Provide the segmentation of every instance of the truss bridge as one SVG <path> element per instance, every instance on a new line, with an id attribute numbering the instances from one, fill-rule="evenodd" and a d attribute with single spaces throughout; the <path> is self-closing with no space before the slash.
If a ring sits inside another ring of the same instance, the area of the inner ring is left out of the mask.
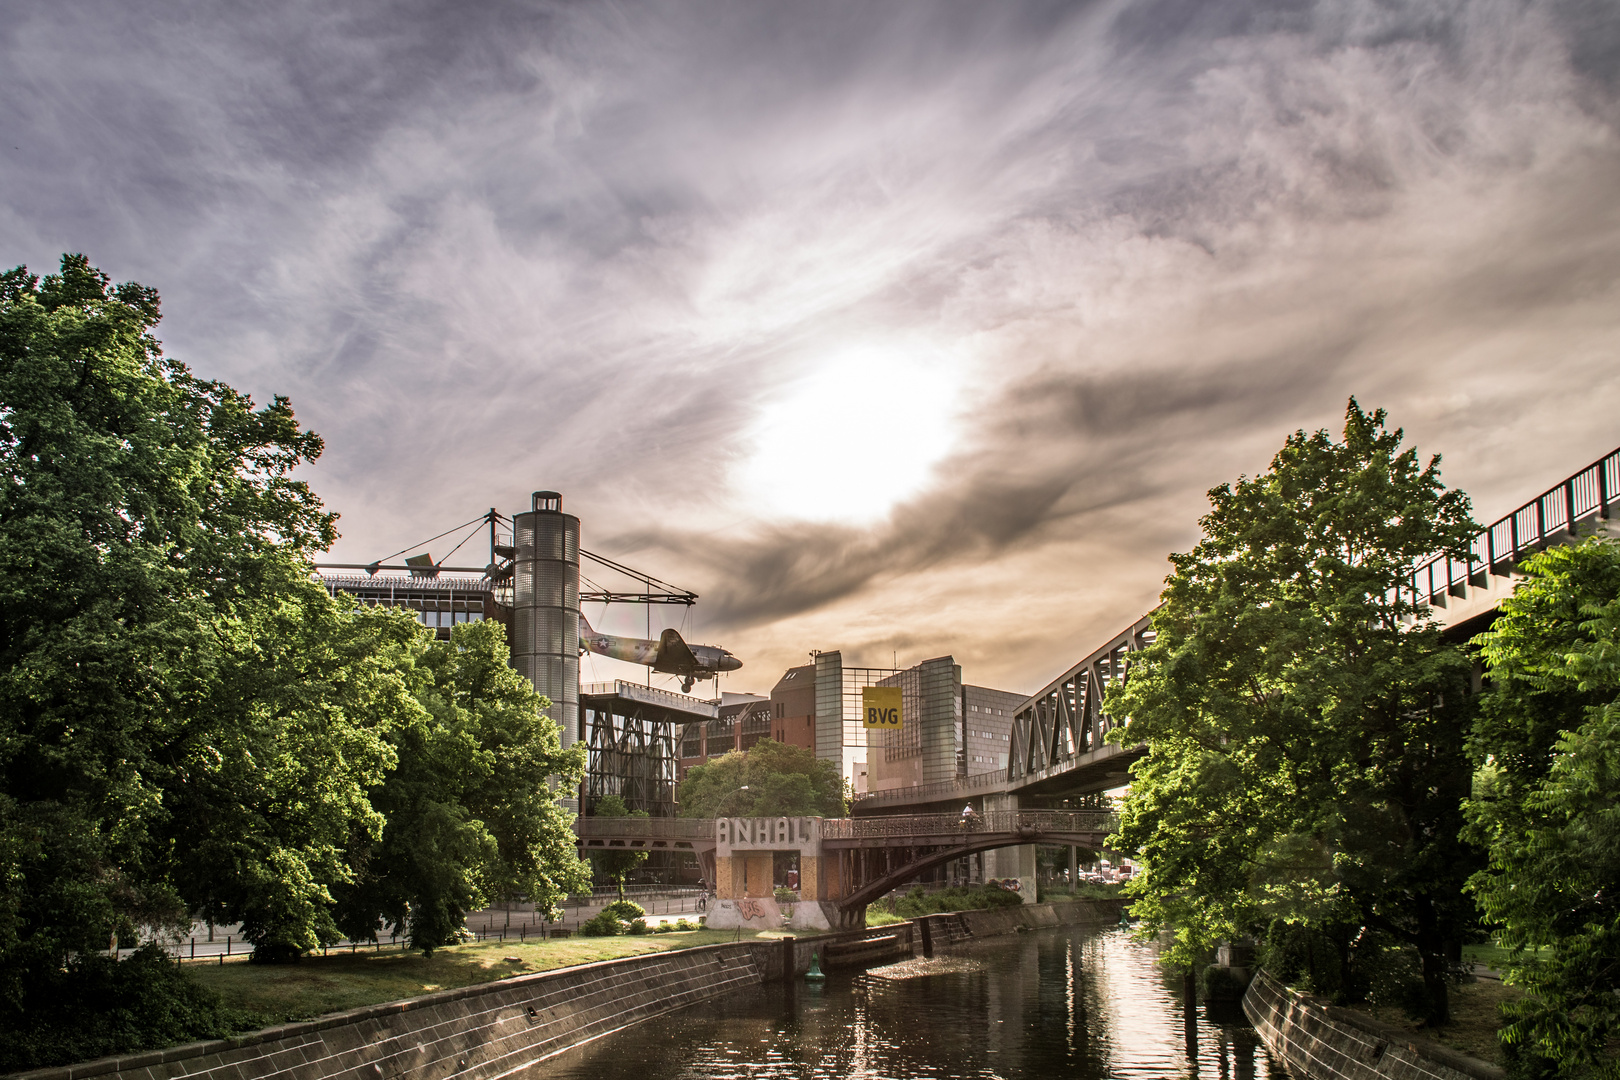
<path id="1" fill-rule="evenodd" d="M 984 805 L 1018 805 L 1021 798 L 1038 803 L 1102 792 L 1128 783 L 1129 767 L 1145 753 L 1145 747 L 1123 739 L 1110 743 L 1108 735 L 1124 725 L 1101 709 L 1107 691 L 1125 679 L 1132 655 L 1154 642 L 1151 611 L 1104 642 L 1034 695 L 1014 714 L 1007 768 L 945 782 L 873 793 L 859 797 L 854 812 L 864 816 L 977 801 Z M 1619 448 L 1479 531 L 1465 553 L 1442 553 L 1420 563 L 1402 586 L 1414 605 L 1427 605 L 1452 638 L 1465 641 L 1488 625 L 1503 597 L 1511 595 L 1522 561 L 1536 551 L 1611 530 L 1611 517 L 1620 506 L 1620 452 Z"/>

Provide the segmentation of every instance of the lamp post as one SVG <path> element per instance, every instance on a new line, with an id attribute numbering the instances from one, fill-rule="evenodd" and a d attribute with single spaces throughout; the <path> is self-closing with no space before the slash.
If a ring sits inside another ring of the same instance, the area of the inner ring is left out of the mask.
<path id="1" fill-rule="evenodd" d="M 725 816 L 720 812 L 724 807 L 728 801 L 740 793 L 750 791 L 750 786 L 745 784 L 735 789 L 724 796 L 716 806 L 716 810 L 714 815 L 716 819 Z"/>
<path id="2" fill-rule="evenodd" d="M 729 801 L 737 795 L 750 790 L 749 785 L 744 784 L 723 796 L 717 805 L 714 814 L 715 820 L 723 816 L 721 812 Z"/>

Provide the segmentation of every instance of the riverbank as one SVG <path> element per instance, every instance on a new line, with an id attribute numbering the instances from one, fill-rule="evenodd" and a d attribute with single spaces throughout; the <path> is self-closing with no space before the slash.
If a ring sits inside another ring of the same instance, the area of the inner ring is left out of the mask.
<path id="1" fill-rule="evenodd" d="M 291 965 L 258 965 L 242 959 L 219 966 L 211 964 L 188 967 L 188 973 L 199 983 L 220 994 L 227 1007 L 252 1014 L 265 1027 L 432 993 L 584 964 L 736 941 L 771 940 L 784 936 L 781 932 L 696 930 L 652 935 L 471 943 L 439 949 L 429 958 L 416 951 L 307 957 Z"/>
<path id="2" fill-rule="evenodd" d="M 1322 1080 L 1503 1080 L 1503 1069 L 1493 1062 L 1433 1039 L 1438 1032 L 1416 1032 L 1375 1019 L 1366 1011 L 1333 1006 L 1313 996 L 1290 989 L 1261 970 L 1252 981 L 1242 1001 L 1243 1011 L 1272 1053 L 1282 1059 L 1295 1074 Z"/>
<path id="3" fill-rule="evenodd" d="M 495 1080 L 579 1043 L 683 1006 L 757 985 L 794 979 L 809 968 L 812 953 L 830 943 L 850 944 L 867 935 L 910 951 L 922 941 L 921 927 L 907 922 L 896 927 L 806 937 L 778 932 L 692 931 L 636 937 L 469 944 L 438 951 L 433 958 L 397 953 L 309 958 L 297 965 L 269 967 L 243 963 L 196 967 L 224 995 L 284 1009 L 416 989 L 416 994 L 204 1043 L 195 1043 L 23 1074 L 31 1080 L 169 1080 L 180 1075 L 205 1080 L 332 1080 L 336 1077 Z M 1118 902 L 1024 906 L 932 916 L 940 944 L 1043 927 L 1108 923 L 1117 919 Z M 580 957 L 618 951 L 619 958 L 580 964 Z M 445 986 L 445 980 L 467 980 L 459 987 Z"/>

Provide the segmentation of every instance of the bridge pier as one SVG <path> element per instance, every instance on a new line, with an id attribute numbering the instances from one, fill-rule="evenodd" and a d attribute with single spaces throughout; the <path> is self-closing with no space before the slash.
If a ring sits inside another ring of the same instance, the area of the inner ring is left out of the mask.
<path id="1" fill-rule="evenodd" d="M 1019 894 L 1024 904 L 1037 903 L 1037 870 L 1035 844 L 1025 844 L 992 850 L 984 854 L 985 877 L 1003 880 L 1014 879 L 1019 882 Z M 1002 811 L 1016 812 L 1021 809 L 1019 795 L 1015 793 L 986 794 L 983 799 L 985 812 Z"/>

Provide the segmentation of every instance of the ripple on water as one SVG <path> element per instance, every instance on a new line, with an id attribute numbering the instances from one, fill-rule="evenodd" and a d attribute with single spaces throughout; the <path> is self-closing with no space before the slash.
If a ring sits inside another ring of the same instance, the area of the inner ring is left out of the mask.
<path id="1" fill-rule="evenodd" d="M 979 1078 L 1009 1080 L 1057 1075 L 1093 1080 L 1120 1078 L 1208 1077 L 1212 1080 L 1266 1080 L 1287 1075 L 1271 1062 L 1240 1014 L 1215 1017 L 1182 1008 L 1179 977 L 1158 968 L 1154 949 L 1131 942 L 1124 931 L 1072 928 L 978 942 L 928 960 L 913 960 L 855 975 L 833 974 L 825 985 L 767 986 L 684 1009 L 567 1052 L 535 1068 L 527 1080 L 704 1080 L 741 1077 L 846 1080 Z"/>

